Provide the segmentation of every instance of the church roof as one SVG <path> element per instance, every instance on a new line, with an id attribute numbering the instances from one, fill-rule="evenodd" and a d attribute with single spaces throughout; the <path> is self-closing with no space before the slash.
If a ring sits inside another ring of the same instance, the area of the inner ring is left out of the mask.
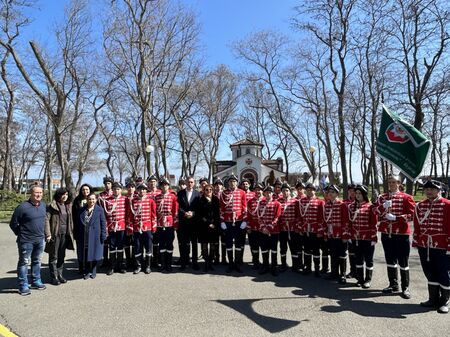
<path id="1" fill-rule="evenodd" d="M 253 140 L 246 138 L 230 145 L 230 147 L 238 146 L 243 145 L 254 145 L 263 147 L 264 146 L 263 144 Z"/>

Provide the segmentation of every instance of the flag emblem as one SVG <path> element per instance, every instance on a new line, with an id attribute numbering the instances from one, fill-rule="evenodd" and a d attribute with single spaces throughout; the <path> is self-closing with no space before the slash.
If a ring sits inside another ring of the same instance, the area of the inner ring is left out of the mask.
<path id="1" fill-rule="evenodd" d="M 409 141 L 409 138 L 407 133 L 405 129 L 401 126 L 396 123 L 391 123 L 386 130 L 386 136 L 388 140 L 388 141 L 396 143 L 405 143 Z"/>

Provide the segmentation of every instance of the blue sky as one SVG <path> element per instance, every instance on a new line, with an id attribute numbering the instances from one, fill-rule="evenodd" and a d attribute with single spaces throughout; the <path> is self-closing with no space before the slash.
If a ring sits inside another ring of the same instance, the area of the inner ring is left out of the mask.
<path id="1" fill-rule="evenodd" d="M 225 64 L 237 72 L 241 67 L 235 59 L 230 48 L 230 44 L 256 31 L 268 29 L 289 33 L 289 20 L 293 13 L 293 7 L 298 4 L 300 0 L 181 0 L 184 4 L 191 7 L 198 15 L 198 20 L 201 26 L 200 41 L 204 54 L 204 58 L 208 67 L 212 68 L 219 64 Z M 63 19 L 65 6 L 69 3 L 69 0 L 37 0 L 38 10 L 34 10 L 30 13 L 34 19 L 33 23 L 22 36 L 27 40 L 33 39 L 46 46 L 52 46 L 54 39 L 53 34 L 49 34 L 55 24 Z M 226 136 L 219 152 L 218 159 L 229 159 L 230 155 Z M 95 183 L 99 181 L 102 174 L 86 176 L 88 182 Z M 96 7 L 100 0 L 90 0 L 91 4 Z M 178 169 L 173 173 L 178 174 Z"/>

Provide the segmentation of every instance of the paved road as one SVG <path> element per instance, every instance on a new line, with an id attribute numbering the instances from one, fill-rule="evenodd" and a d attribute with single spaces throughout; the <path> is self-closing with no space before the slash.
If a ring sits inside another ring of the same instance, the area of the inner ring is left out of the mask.
<path id="1" fill-rule="evenodd" d="M 396 295 L 385 296 L 380 291 L 386 284 L 386 273 L 383 261 L 381 244 L 377 244 L 373 287 L 368 290 L 357 288 L 352 283 L 344 286 L 311 276 L 303 276 L 287 272 L 276 278 L 269 276 L 260 277 L 246 265 L 244 275 L 226 275 L 223 267 L 217 267 L 215 274 L 194 273 L 190 271 L 182 273 L 164 274 L 154 272 L 149 275 L 115 274 L 111 277 L 100 273 L 95 280 L 81 280 L 76 273 L 75 256 L 71 251 L 68 255 L 68 283 L 57 287 L 49 285 L 46 291 L 33 291 L 32 296 L 20 297 L 16 291 L 16 271 L 17 255 L 15 239 L 7 224 L 0 223 L 0 323 L 8 327 L 20 337 L 59 336 L 216 336 L 264 336 L 273 334 L 287 336 L 448 336 L 450 329 L 450 315 L 442 315 L 422 308 L 417 304 L 427 297 L 426 283 L 421 271 L 416 251 L 412 252 L 411 269 L 413 298 L 405 301 Z M 48 271 L 45 265 L 43 270 L 44 280 L 48 280 Z M 246 261 L 251 260 L 247 254 Z"/>

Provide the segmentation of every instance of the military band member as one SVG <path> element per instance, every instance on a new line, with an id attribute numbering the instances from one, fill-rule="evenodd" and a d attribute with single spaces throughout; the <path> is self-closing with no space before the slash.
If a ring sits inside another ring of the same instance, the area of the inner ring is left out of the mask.
<path id="1" fill-rule="evenodd" d="M 331 262 L 331 270 L 330 279 L 338 279 L 340 284 L 346 284 L 347 251 L 347 242 L 349 238 L 348 225 L 348 211 L 347 206 L 343 201 L 338 198 L 340 190 L 338 186 L 334 185 L 328 185 L 325 189 L 328 197 L 324 207 L 324 217 L 326 233 L 326 237 L 330 244 Z"/>
<path id="2" fill-rule="evenodd" d="M 276 179 L 273 185 L 274 190 L 273 195 L 273 199 L 276 200 L 279 198 L 283 197 L 282 196 L 281 188 L 283 183 L 280 178 L 276 178 Z"/>
<path id="3" fill-rule="evenodd" d="M 288 244 L 292 257 L 292 271 L 299 272 L 299 248 L 300 243 L 298 230 L 300 217 L 299 204 L 297 199 L 291 196 L 291 188 L 288 183 L 283 183 L 282 188 L 282 197 L 278 199 L 281 205 L 281 215 L 279 219 L 280 234 L 279 234 L 281 262 L 280 271 L 283 272 L 287 269 L 287 252 Z"/>
<path id="4" fill-rule="evenodd" d="M 412 216 L 414 212 L 415 204 L 412 196 L 398 190 L 401 183 L 399 177 L 392 174 L 388 176 L 388 186 L 389 192 L 383 194 L 378 197 L 376 208 L 379 219 L 379 232 L 381 232 L 381 239 L 385 255 L 389 285 L 383 291 L 383 293 L 391 293 L 399 291 L 397 265 L 399 266 L 401 278 L 401 297 L 407 299 L 411 298 L 409 287 L 409 265 L 410 243 L 409 237 L 411 233 L 409 222 L 412 221 Z"/>
<path id="5" fill-rule="evenodd" d="M 264 274 L 270 271 L 273 276 L 277 276 L 277 255 L 279 231 L 278 221 L 281 214 L 281 205 L 277 200 L 273 200 L 274 188 L 268 185 L 264 190 L 264 199 L 261 201 L 257 212 L 260 229 L 260 240 L 259 242 L 261 249 L 263 260 L 263 265 L 259 273 L 260 274 Z M 271 254 L 271 264 L 269 268 L 269 250 Z"/>
<path id="6" fill-rule="evenodd" d="M 104 208 L 106 217 L 106 221 L 109 240 L 109 256 L 110 264 L 106 275 L 112 275 L 115 270 L 125 274 L 126 270 L 125 265 L 123 260 L 125 228 L 125 208 L 126 198 L 121 194 L 122 190 L 122 185 L 117 182 L 113 182 L 113 194 L 108 198 L 103 200 L 105 206 Z"/>
<path id="7" fill-rule="evenodd" d="M 170 184 L 166 178 L 161 178 L 160 183 L 161 193 L 155 196 L 157 221 L 157 230 L 155 236 L 156 236 L 160 246 L 161 262 L 161 266 L 160 271 L 172 272 L 173 243 L 175 236 L 175 229 L 178 228 L 178 207 L 177 198 L 174 194 L 169 192 Z"/>
<path id="8" fill-rule="evenodd" d="M 100 193 L 97 197 L 97 201 L 100 207 L 101 206 L 105 211 L 105 204 L 104 200 L 108 199 L 113 193 L 112 186 L 113 182 L 114 182 L 112 177 L 105 176 L 103 179 L 104 191 Z M 109 267 L 110 263 L 109 258 L 109 239 L 108 234 L 107 232 L 107 237 L 103 244 L 103 261 L 100 267 Z"/>
<path id="9" fill-rule="evenodd" d="M 251 184 L 249 180 L 245 178 L 241 180 L 240 184 L 240 188 L 245 192 L 247 204 L 248 204 L 249 200 L 250 200 L 255 197 L 255 193 L 250 190 L 251 186 Z M 237 263 L 241 265 L 243 264 L 243 258 L 245 251 L 245 246 L 247 231 L 245 230 L 241 232 L 242 236 L 241 240 L 240 241 L 242 245 L 241 247 L 242 251 L 240 255 L 240 260 L 235 263 Z"/>
<path id="10" fill-rule="evenodd" d="M 301 224 L 301 220 L 299 217 L 298 228 L 297 226 L 298 242 L 298 268 L 294 271 L 297 272 L 303 270 L 304 266 L 304 257 L 305 241 L 305 237 L 302 232 Z M 298 201 L 300 206 L 300 201 L 304 196 L 305 198 L 304 189 L 305 185 L 300 181 L 302 180 L 298 180 L 296 183 L 295 187 L 296 191 L 296 195 L 295 197 Z"/>
<path id="11" fill-rule="evenodd" d="M 296 196 L 294 197 L 299 200 L 305 196 L 304 192 L 304 188 L 305 186 L 299 179 L 296 183 L 295 188 L 296 192 Z"/>
<path id="12" fill-rule="evenodd" d="M 126 214 L 128 226 L 127 230 L 132 233 L 134 241 L 134 274 L 138 274 L 144 267 L 145 274 L 150 274 L 151 270 L 152 242 L 153 234 L 156 230 L 156 203 L 151 197 L 147 195 L 147 184 L 143 183 L 137 186 L 137 194 L 127 199 L 126 210 Z"/>
<path id="13" fill-rule="evenodd" d="M 154 175 L 152 175 L 147 178 L 148 192 L 147 191 L 148 196 L 156 200 L 156 196 L 160 194 L 161 190 L 157 188 L 157 177 Z M 153 240 L 153 247 L 152 264 L 152 268 L 157 268 L 160 264 L 160 258 L 159 254 L 160 250 L 159 244 L 158 237 L 157 235 L 154 235 Z"/>
<path id="14" fill-rule="evenodd" d="M 417 246 L 423 271 L 428 281 L 429 300 L 420 303 L 423 307 L 437 308 L 439 313 L 448 313 L 449 309 L 450 285 L 450 279 L 449 275 L 450 267 L 450 201 L 440 196 L 440 186 L 438 182 L 432 181 L 427 181 L 423 186 L 426 197 L 426 199 L 418 203 L 415 208 L 414 221 L 413 248 Z"/>
<path id="15" fill-rule="evenodd" d="M 220 262 L 223 266 L 227 264 L 226 257 L 226 246 L 224 234 L 224 231 L 219 226 L 219 241 L 217 242 L 215 255 L 214 260 L 214 264 L 219 264 Z M 214 186 L 214 195 L 220 199 L 221 198 L 221 194 L 224 188 L 224 184 L 221 178 L 218 177 L 214 179 L 213 188 Z"/>
<path id="16" fill-rule="evenodd" d="M 234 268 L 237 272 L 242 272 L 240 265 L 234 261 L 240 261 L 240 256 L 242 253 L 242 244 L 240 241 L 242 237 L 241 231 L 245 230 L 247 226 L 247 205 L 245 192 L 237 188 L 238 180 L 236 176 L 233 173 L 228 179 L 228 188 L 221 193 L 220 202 L 221 227 L 225 233 L 226 247 L 228 259 L 228 264 L 227 273 L 231 273 Z M 233 243 L 235 247 L 234 257 L 233 254 Z"/>
<path id="17" fill-rule="evenodd" d="M 134 260 L 132 256 L 133 238 L 133 234 L 132 230 L 126 230 L 125 234 L 124 243 L 124 249 L 127 269 L 132 268 L 134 263 Z M 132 181 L 131 181 L 126 184 L 127 192 L 126 196 L 125 194 L 126 201 L 126 205 L 128 205 L 129 204 L 131 199 L 136 195 L 137 195 L 136 187 L 136 183 Z M 125 227 L 129 228 L 130 227 L 128 222 L 127 222 Z M 126 216 L 126 222 L 128 219 Z"/>
<path id="18" fill-rule="evenodd" d="M 347 278 L 356 278 L 356 270 L 355 249 L 355 243 L 353 242 L 348 242 L 348 253 L 349 259 L 350 271 L 347 275 Z M 355 189 L 356 185 L 352 183 L 348 185 L 347 189 L 348 195 L 348 199 L 345 199 L 344 202 L 347 206 L 355 201 Z"/>
<path id="19" fill-rule="evenodd" d="M 304 252 L 304 268 L 303 273 L 307 274 L 311 273 L 311 268 L 312 256 L 314 261 L 314 269 L 316 277 L 320 277 L 320 240 L 323 236 L 324 230 L 323 225 L 324 205 L 324 201 L 318 198 L 315 194 L 316 188 L 312 183 L 308 183 L 305 187 L 306 193 L 305 197 L 301 199 L 299 204 L 300 208 L 301 230 L 304 236 L 304 243 L 305 247 Z"/>
<path id="20" fill-rule="evenodd" d="M 355 243 L 355 253 L 357 276 L 357 285 L 365 289 L 370 288 L 373 274 L 373 258 L 375 249 L 375 245 L 377 241 L 377 217 L 374 211 L 373 206 L 369 201 L 367 187 L 363 185 L 356 185 L 355 190 L 355 201 L 348 206 L 349 216 L 350 239 Z M 364 262 L 365 264 L 365 274 L 364 271 Z"/>
<path id="21" fill-rule="evenodd" d="M 259 256 L 260 251 L 259 240 L 259 224 L 258 213 L 260 202 L 264 199 L 263 194 L 263 190 L 264 188 L 262 184 L 259 183 L 255 185 L 254 191 L 255 195 L 254 198 L 250 199 L 247 204 L 247 214 L 248 224 L 247 229 L 249 244 L 251 250 L 252 256 L 252 263 L 254 269 L 259 269 L 260 265 Z"/>

